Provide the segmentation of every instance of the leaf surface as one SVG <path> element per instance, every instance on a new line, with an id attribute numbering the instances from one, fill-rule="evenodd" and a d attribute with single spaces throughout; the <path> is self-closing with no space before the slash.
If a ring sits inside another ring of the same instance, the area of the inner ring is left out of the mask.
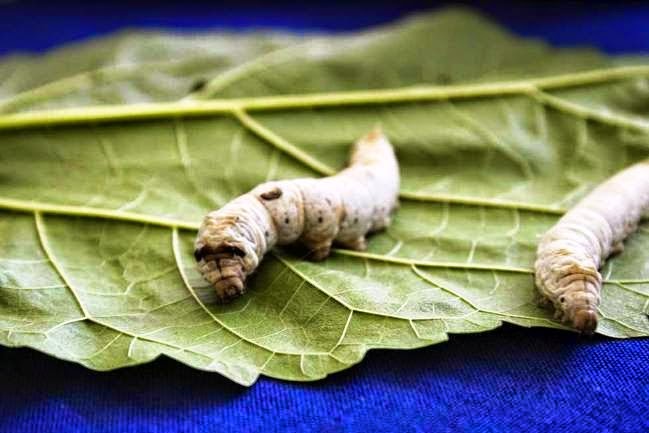
<path id="1" fill-rule="evenodd" d="M 81 43 L 74 43 L 41 56 L 27 55 L 12 55 L 0 61 L 0 113 L 84 105 L 119 104 L 141 102 L 172 101 L 184 97 L 198 84 L 224 72 L 274 51 L 313 39 L 275 32 L 267 32 L 264 36 L 206 32 L 193 34 L 146 31 L 122 31 L 112 36 Z"/>
<path id="2" fill-rule="evenodd" d="M 649 155 L 647 68 L 642 61 L 624 67 L 590 50 L 558 50 L 510 36 L 482 18 L 466 11 L 446 11 L 355 36 L 311 37 L 299 42 L 287 37 L 275 51 L 260 49 L 264 36 L 228 36 L 228 41 L 247 41 L 237 67 L 230 65 L 188 100 L 141 105 L 136 103 L 174 99 L 182 93 L 130 92 L 143 76 L 166 66 L 150 64 L 148 35 L 121 36 L 120 44 L 133 52 L 131 72 L 110 83 L 110 95 L 124 105 L 100 107 L 95 93 L 106 82 L 60 88 L 61 79 L 48 82 L 57 92 L 10 91 L 0 125 L 0 344 L 26 346 L 100 370 L 144 363 L 164 354 L 197 368 L 218 372 L 242 384 L 252 384 L 261 374 L 291 380 L 315 380 L 359 362 L 370 348 L 415 348 L 447 340 L 449 334 L 487 331 L 507 322 L 525 326 L 563 327 L 535 303 L 532 269 L 538 236 L 555 223 L 561 212 L 612 173 Z M 250 293 L 227 306 L 217 306 L 212 292 L 195 269 L 191 246 L 202 215 L 268 179 L 326 175 L 344 166 L 350 143 L 380 122 L 397 149 L 403 177 L 401 206 L 389 230 L 371 237 L 367 253 L 338 250 L 322 264 L 305 261 L 290 251 L 278 250 L 268 255 L 250 282 Z M 607 262 L 599 333 L 616 337 L 647 336 L 649 291 L 649 224 L 628 240 L 625 253 Z M 180 48 L 174 64 L 180 81 L 192 75 L 194 57 Z M 102 60 L 81 46 L 55 56 L 90 56 L 78 74 Z M 35 77 L 32 85 L 43 85 L 43 77 Z M 466 37 L 466 27 L 480 37 Z"/>

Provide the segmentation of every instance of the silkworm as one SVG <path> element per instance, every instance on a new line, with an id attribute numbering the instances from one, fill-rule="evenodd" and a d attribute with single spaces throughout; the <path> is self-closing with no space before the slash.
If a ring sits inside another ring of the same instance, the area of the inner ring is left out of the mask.
<path id="1" fill-rule="evenodd" d="M 244 294 L 246 278 L 254 272 L 265 254 L 276 245 L 286 245 L 299 242 L 308 248 L 311 260 L 322 260 L 328 256 L 333 243 L 349 249 L 362 250 L 366 248 L 366 234 L 386 228 L 398 201 L 399 175 L 398 165 L 392 146 L 380 129 L 376 129 L 353 144 L 349 166 L 335 175 L 319 179 L 304 178 L 263 183 L 217 210 L 210 212 L 204 219 L 195 242 L 195 256 L 200 272 L 215 288 L 218 301 L 225 302 Z"/>
<path id="2" fill-rule="evenodd" d="M 636 164 L 620 172 L 597 187 L 559 220 L 542 238 L 538 247 L 535 268 L 535 282 L 544 303 L 553 304 L 555 309 L 555 317 L 573 325 L 580 332 L 591 334 L 597 326 L 602 278 L 599 269 L 610 255 L 624 251 L 623 243 L 627 236 L 636 230 L 640 219 L 649 209 L 649 160 Z"/>

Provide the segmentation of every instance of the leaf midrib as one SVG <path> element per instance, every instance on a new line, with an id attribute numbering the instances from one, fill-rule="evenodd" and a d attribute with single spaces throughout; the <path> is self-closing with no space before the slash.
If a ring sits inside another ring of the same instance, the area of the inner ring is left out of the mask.
<path id="1" fill-rule="evenodd" d="M 139 118 L 171 115 L 177 123 L 179 115 L 198 114 L 206 110 L 229 114 L 236 118 L 243 127 L 320 174 L 333 175 L 335 170 L 305 152 L 253 119 L 245 110 L 295 108 L 328 104 L 334 101 L 339 105 L 354 104 L 363 100 L 367 103 L 402 102 L 412 97 L 432 100 L 471 96 L 495 96 L 519 92 L 538 101 L 581 118 L 587 118 L 618 126 L 649 129 L 649 124 L 615 114 L 596 111 L 546 93 L 540 89 L 575 86 L 649 74 L 649 64 L 596 70 L 536 79 L 474 85 L 439 87 L 434 86 L 366 91 L 358 91 L 324 94 L 218 100 L 207 102 L 182 101 L 177 103 L 143 104 L 139 105 L 94 107 L 34 112 L 0 116 L 0 129 L 23 128 L 45 124 L 54 126 L 70 122 L 88 122 L 116 120 L 128 116 Z M 0 197 L 0 208 L 11 210 L 109 218 L 195 230 L 196 224 L 160 217 L 95 208 L 27 202 Z M 557 207 L 530 203 L 442 194 L 432 194 L 413 191 L 401 191 L 400 198 L 410 200 L 440 202 L 547 213 L 561 215 L 566 211 Z"/>
<path id="2" fill-rule="evenodd" d="M 218 99 L 206 101 L 194 100 L 183 100 L 175 102 L 122 105 L 110 105 L 35 111 L 0 116 L 0 129 L 17 129 L 41 126 L 55 126 L 67 124 L 105 122 L 217 114 L 234 113 L 239 110 L 250 111 L 266 111 L 309 108 L 417 102 L 453 99 L 497 97 L 511 95 L 526 95 L 540 102 L 580 117 L 589 117 L 602 122 L 642 129 L 649 129 L 649 123 L 629 117 L 601 112 L 574 104 L 552 95 L 547 95 L 542 91 L 562 88 L 575 87 L 649 75 L 649 65 L 635 65 L 593 70 L 533 79 L 450 86 L 433 86 L 425 85 L 395 88 L 338 92 Z"/>

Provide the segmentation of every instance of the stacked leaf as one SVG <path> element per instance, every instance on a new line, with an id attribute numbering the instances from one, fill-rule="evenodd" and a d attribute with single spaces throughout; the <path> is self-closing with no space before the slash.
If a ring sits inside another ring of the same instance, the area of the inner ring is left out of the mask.
<path id="1" fill-rule="evenodd" d="M 599 182 L 626 165 L 649 156 L 649 67 L 640 59 L 628 67 L 588 49 L 559 50 L 511 36 L 473 12 L 453 10 L 418 17 L 356 35 L 298 37 L 275 34 L 189 36 L 131 33 L 60 50 L 41 58 L 17 57 L 1 62 L 0 115 L 0 344 L 26 346 L 100 370 L 147 362 L 163 354 L 197 368 L 219 372 L 242 384 L 252 384 L 260 374 L 292 380 L 313 380 L 356 364 L 370 348 L 413 348 L 444 341 L 450 333 L 483 332 L 506 322 L 527 326 L 563 327 L 536 305 L 532 269 L 538 236 L 554 223 L 563 210 Z M 350 143 L 380 122 L 397 149 L 403 177 L 401 207 L 390 229 L 371 238 L 367 253 L 339 250 L 323 263 L 311 263 L 280 249 L 268 256 L 250 283 L 250 293 L 228 306 L 215 305 L 212 291 L 196 272 L 191 250 L 195 232 L 203 214 L 268 179 L 330 174 L 344 166 Z M 629 240 L 625 253 L 607 263 L 599 333 L 617 337 L 643 336 L 649 334 L 649 224 Z M 194 83 L 208 77 L 212 79 L 190 94 Z"/>

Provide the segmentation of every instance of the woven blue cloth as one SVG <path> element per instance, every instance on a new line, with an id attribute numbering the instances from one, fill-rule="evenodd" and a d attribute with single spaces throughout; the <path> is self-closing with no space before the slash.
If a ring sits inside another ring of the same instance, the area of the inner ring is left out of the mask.
<path id="1" fill-rule="evenodd" d="M 301 431 L 396 431 L 537 432 L 560 431 L 585 432 L 649 432 L 649 339 L 619 341 L 599 337 L 585 339 L 559 331 L 506 326 L 496 331 L 474 335 L 453 336 L 449 342 L 413 351 L 372 351 L 360 365 L 314 384 L 289 383 L 263 378 L 252 388 L 243 388 L 218 375 L 200 372 L 164 358 L 144 366 L 100 374 L 26 349 L 0 349 L 0 432 L 107 432 L 244 431 L 248 432 Z M 239 28 L 262 25 L 301 30 L 308 28 L 348 30 L 392 20 L 407 13 L 431 7 L 431 2 L 403 0 L 396 2 L 348 2 L 337 5 L 323 1 L 293 6 L 279 1 L 272 9 L 255 2 L 225 2 L 215 6 L 208 2 L 54 2 L 0 1 L 0 53 L 21 50 L 39 51 L 75 39 L 104 33 L 123 27 L 170 27 L 188 29 L 224 26 Z M 477 6 L 517 33 L 542 38 L 558 45 L 593 44 L 610 53 L 649 51 L 649 6 L 628 2 L 579 4 L 536 2 L 526 3 L 476 2 Z"/>

